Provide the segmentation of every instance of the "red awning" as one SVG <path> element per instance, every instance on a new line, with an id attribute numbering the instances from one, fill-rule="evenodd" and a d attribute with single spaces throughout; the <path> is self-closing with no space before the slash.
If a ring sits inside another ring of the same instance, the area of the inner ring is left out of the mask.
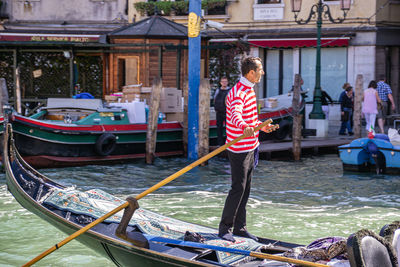
<path id="1" fill-rule="evenodd" d="M 247 41 L 255 46 L 259 46 L 267 48 L 283 48 L 306 47 L 314 47 L 317 45 L 317 41 L 314 37 L 309 39 L 280 39 L 250 40 Z M 349 38 L 321 38 L 321 47 L 335 47 L 348 46 Z"/>
<path id="2" fill-rule="evenodd" d="M 284 48 L 307 47 L 316 47 L 317 43 L 316 38 L 292 38 L 290 39 L 248 39 L 248 43 L 252 44 L 254 47 L 275 48 Z M 321 47 L 341 47 L 348 46 L 350 37 L 341 37 L 339 38 L 321 38 Z M 229 39 L 213 39 L 209 42 L 234 42 L 239 40 L 231 38 Z"/>

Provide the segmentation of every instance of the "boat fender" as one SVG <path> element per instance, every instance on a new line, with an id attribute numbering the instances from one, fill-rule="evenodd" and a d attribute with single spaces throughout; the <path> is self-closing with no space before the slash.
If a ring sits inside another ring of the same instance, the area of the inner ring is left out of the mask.
<path id="1" fill-rule="evenodd" d="M 102 133 L 104 134 L 100 135 L 95 144 L 95 149 L 96 153 L 102 156 L 106 156 L 112 153 L 116 146 L 116 137 L 114 134 L 110 133 Z"/>

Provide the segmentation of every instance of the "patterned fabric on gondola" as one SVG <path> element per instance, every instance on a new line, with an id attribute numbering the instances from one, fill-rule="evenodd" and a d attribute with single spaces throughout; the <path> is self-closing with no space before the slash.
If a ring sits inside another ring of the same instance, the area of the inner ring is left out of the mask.
<path id="1" fill-rule="evenodd" d="M 205 238 L 205 244 L 231 248 L 250 251 L 258 251 L 264 245 L 247 238 L 235 237 L 236 241 L 235 243 L 223 240 L 217 236 L 218 232 L 214 229 L 174 219 L 140 208 L 134 212 L 134 214 L 130 222 L 131 227 L 135 225 L 144 233 L 149 235 L 158 236 L 180 240 L 184 240 L 185 233 L 186 231 L 198 233 Z M 56 190 L 45 199 L 43 203 L 57 208 L 58 209 L 71 212 L 76 214 L 89 216 L 97 219 L 125 202 L 125 201 L 98 189 L 94 189 L 83 192 L 72 189 L 67 190 Z M 247 261 L 248 257 L 243 255 L 238 255 L 217 251 L 218 260 L 222 264 L 236 264 L 243 261 Z M 119 223 L 123 214 L 123 210 L 104 221 L 110 223 Z"/>

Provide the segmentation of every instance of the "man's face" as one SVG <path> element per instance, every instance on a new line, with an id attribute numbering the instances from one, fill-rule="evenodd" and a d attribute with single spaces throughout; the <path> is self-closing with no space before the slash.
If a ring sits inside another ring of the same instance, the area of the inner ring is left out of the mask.
<path id="1" fill-rule="evenodd" d="M 264 74 L 262 63 L 258 60 L 256 60 L 257 69 L 256 71 L 252 70 L 250 71 L 248 76 L 248 80 L 253 83 L 259 83 L 261 79 L 261 78 L 265 73 Z"/>
<path id="2" fill-rule="evenodd" d="M 228 85 L 228 80 L 225 78 L 223 78 L 223 80 L 222 78 L 220 82 L 221 86 L 221 87 L 226 88 Z"/>

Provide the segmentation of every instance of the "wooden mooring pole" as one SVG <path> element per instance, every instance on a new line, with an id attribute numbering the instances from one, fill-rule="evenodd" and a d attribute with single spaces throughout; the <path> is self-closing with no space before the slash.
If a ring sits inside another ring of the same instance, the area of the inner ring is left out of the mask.
<path id="1" fill-rule="evenodd" d="M 201 79 L 200 83 L 199 92 L 199 135 L 198 156 L 203 157 L 209 153 L 209 124 L 210 118 L 209 114 L 210 110 L 210 83 L 208 79 Z M 203 166 L 207 164 L 207 160 L 201 164 Z"/>
<path id="2" fill-rule="evenodd" d="M 18 114 L 21 114 L 22 112 L 22 102 L 21 95 L 20 78 L 20 69 L 18 66 L 15 70 L 16 84 L 16 95 L 15 99 L 16 103 L 16 109 Z"/>
<path id="3" fill-rule="evenodd" d="M 161 95 L 162 85 L 162 81 L 160 77 L 156 77 L 153 81 L 152 89 L 151 94 L 149 106 L 149 111 L 147 124 L 146 147 L 146 163 L 151 164 L 154 162 L 156 145 L 157 133 L 158 119 L 160 99 Z"/>
<path id="4" fill-rule="evenodd" d="M 362 103 L 363 87 L 363 75 L 359 74 L 358 73 L 356 80 L 356 82 L 354 92 L 354 98 L 355 96 L 354 103 L 353 126 L 354 138 L 361 138 L 361 131 L 362 133 L 361 127 L 362 129 L 361 122 Z"/>
<path id="5" fill-rule="evenodd" d="M 292 136 L 292 140 L 293 144 L 292 145 L 293 157 L 295 161 L 299 161 L 301 156 L 301 139 L 302 123 L 302 119 L 303 115 L 301 114 L 300 113 L 300 85 L 301 77 L 299 74 L 295 74 L 295 79 L 293 93 L 292 105 L 293 109 L 293 119 Z"/>
<path id="6" fill-rule="evenodd" d="M 0 113 L 4 115 L 3 110 L 3 105 L 7 104 L 9 100 L 8 97 L 8 93 L 7 86 L 5 78 L 0 78 L 0 109 Z"/>
<path id="7" fill-rule="evenodd" d="M 183 115 L 183 123 L 182 127 L 183 127 L 182 137 L 183 143 L 183 147 L 184 155 L 187 156 L 188 150 L 188 81 L 187 77 L 184 81 L 183 86 L 183 96 L 184 100 Z"/>

